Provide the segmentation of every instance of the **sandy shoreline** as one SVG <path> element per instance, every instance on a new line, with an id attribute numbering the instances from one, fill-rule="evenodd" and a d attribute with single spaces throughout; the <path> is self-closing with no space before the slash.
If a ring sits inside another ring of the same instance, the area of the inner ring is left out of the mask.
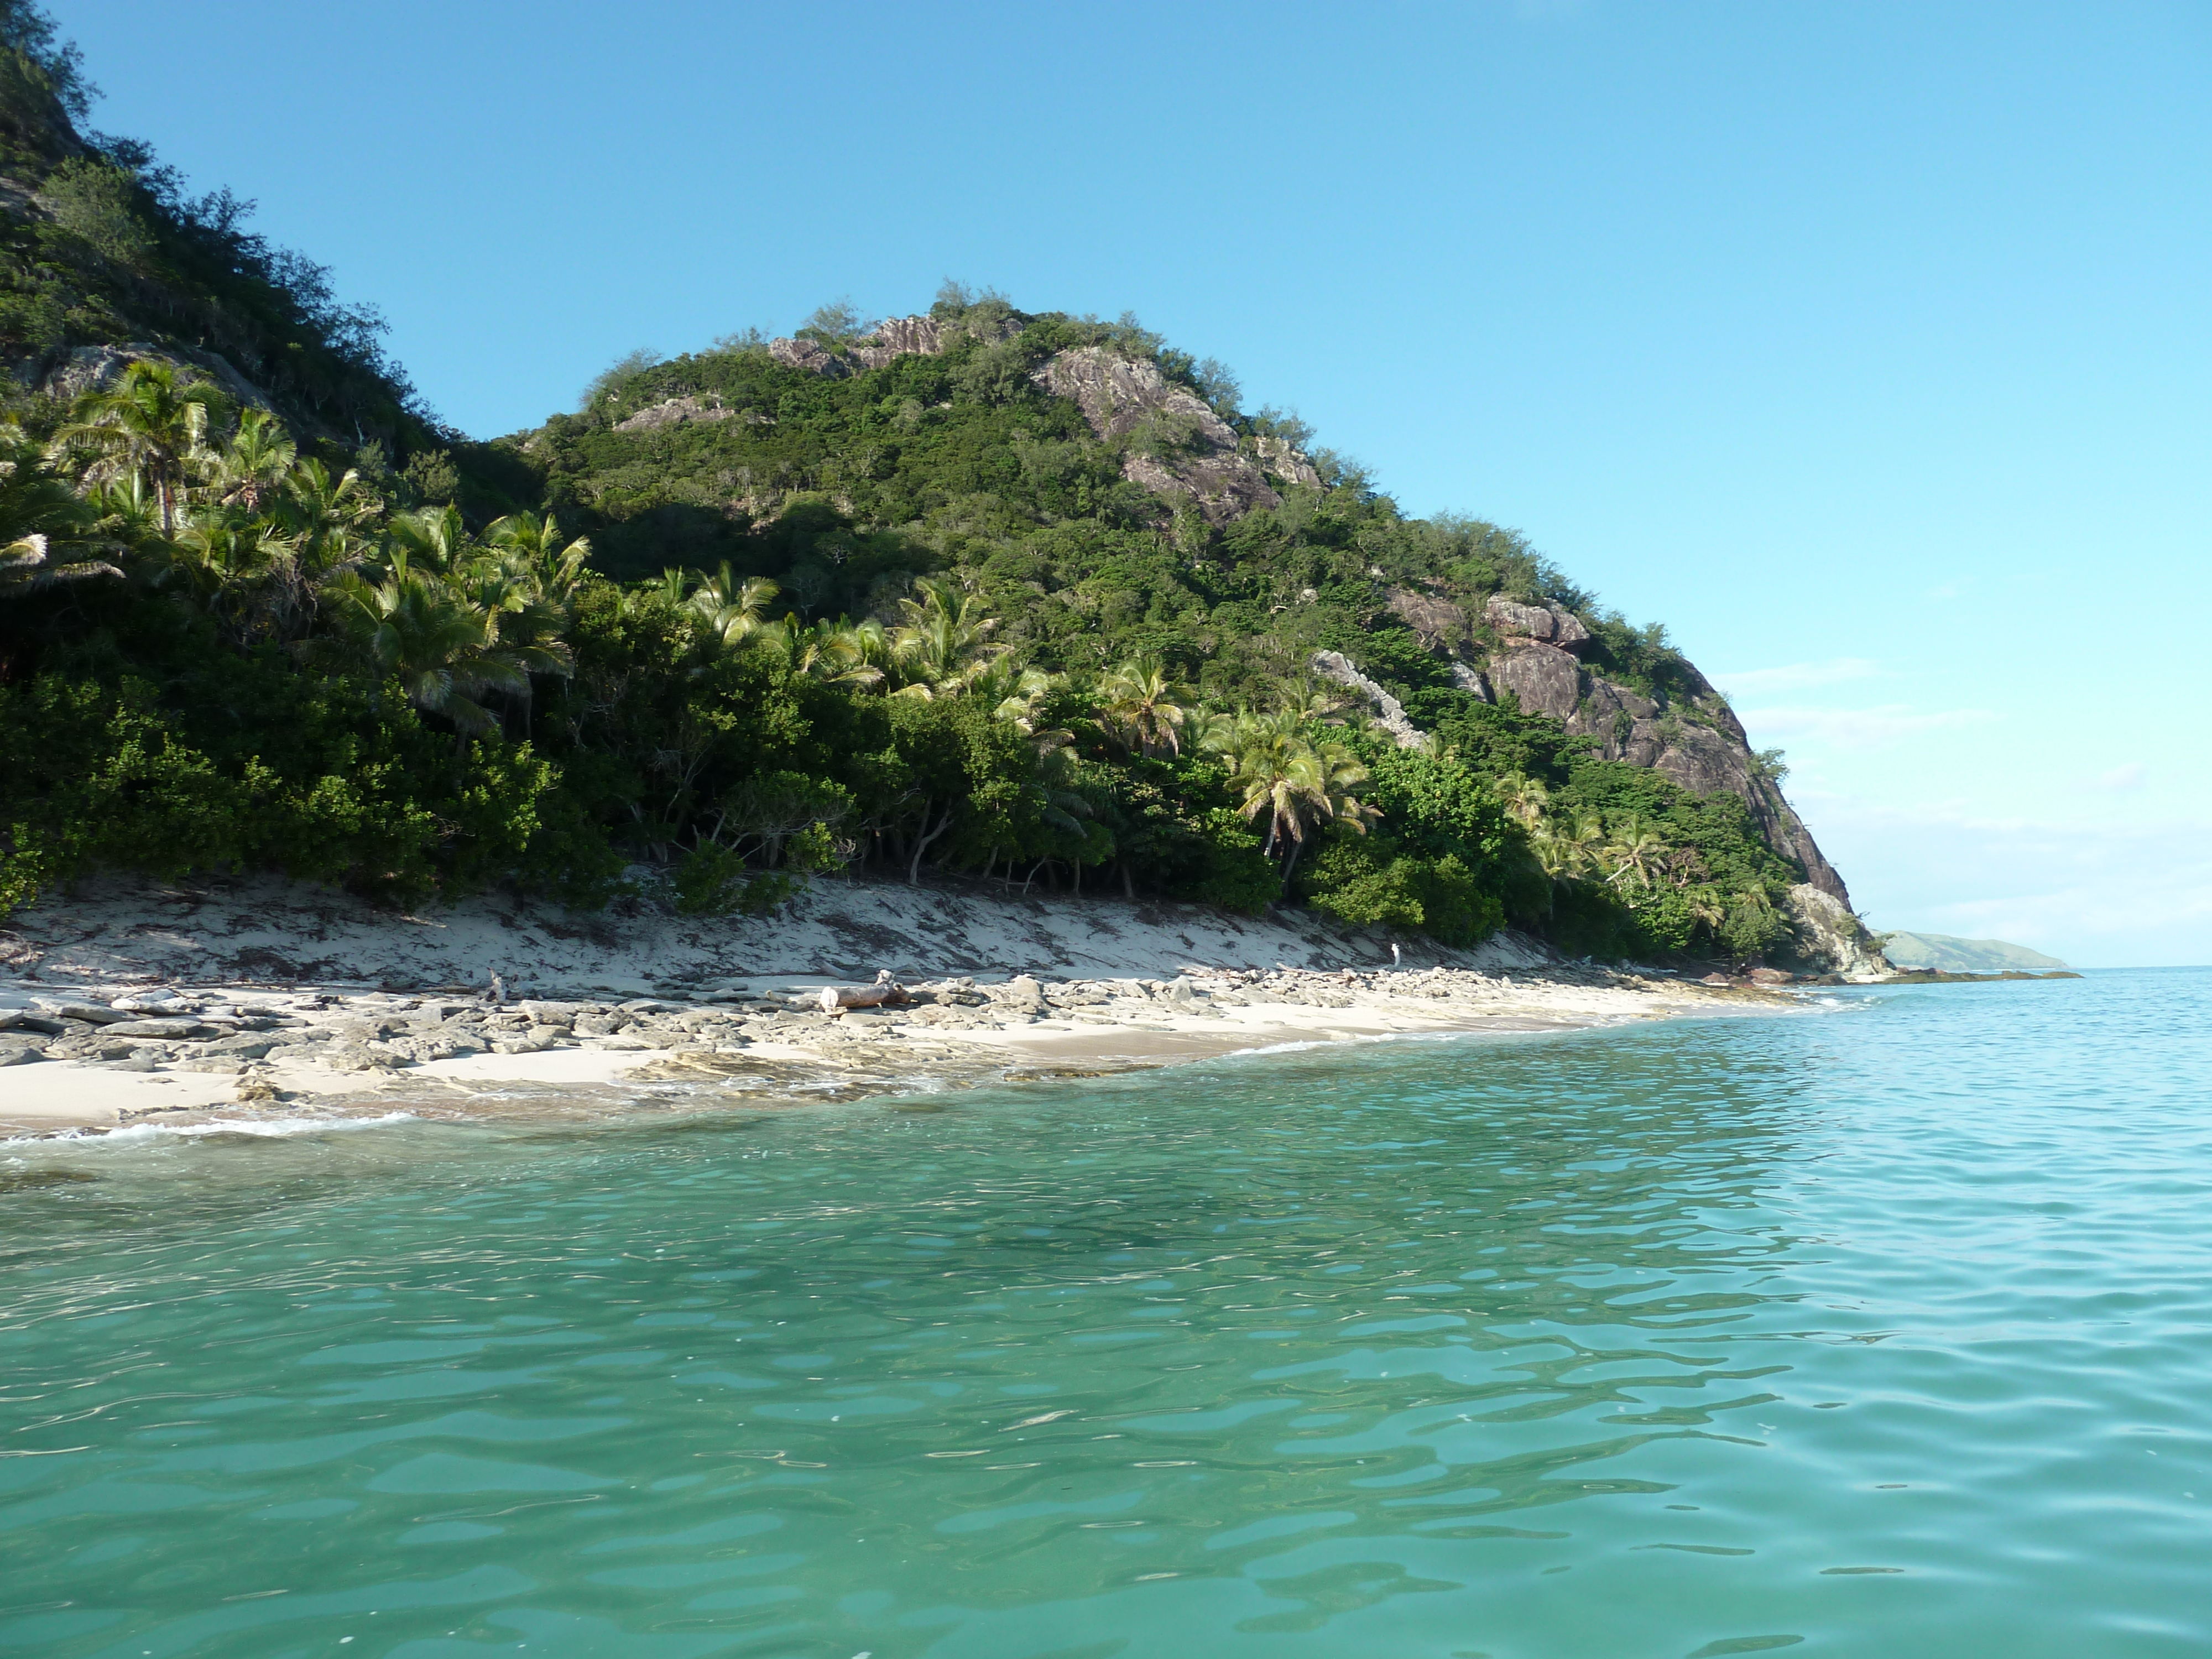
<path id="1" fill-rule="evenodd" d="M 305 1115 L 377 1115 L 397 1109 L 436 1117 L 608 1114 L 657 1097 L 685 1107 L 785 1105 L 1058 1076 L 1094 1075 L 1281 1048 L 1454 1032 L 1561 1030 L 1784 1002 L 1770 993 L 1721 991 L 1597 969 L 1563 968 L 1512 975 L 1443 968 L 1360 975 L 1292 969 L 1182 975 L 1170 980 L 933 981 L 914 987 L 906 1006 L 825 1013 L 805 986 L 714 994 L 714 999 L 491 1002 L 393 993 L 220 987 L 146 988 L 106 1001 L 0 987 L 0 1134 Z"/>
<path id="2" fill-rule="evenodd" d="M 1786 995 L 1551 961 L 1530 941 L 1504 938 L 1469 954 L 1424 948 L 1394 969 L 1388 940 L 1299 917 L 1241 918 L 1188 907 L 1024 902 L 905 888 L 831 889 L 776 920 L 683 920 L 654 905 L 592 919 L 486 900 L 417 918 L 374 911 L 343 896 L 264 881 L 179 889 L 112 884 L 10 919 L 0 945 L 0 1136 L 321 1116 L 601 1116 L 647 1108 L 768 1107 L 1165 1066 L 1252 1050 L 1462 1031 L 1546 1031 L 1789 1005 Z M 824 1012 L 821 987 L 866 981 L 882 966 L 911 988 L 903 1006 Z"/>

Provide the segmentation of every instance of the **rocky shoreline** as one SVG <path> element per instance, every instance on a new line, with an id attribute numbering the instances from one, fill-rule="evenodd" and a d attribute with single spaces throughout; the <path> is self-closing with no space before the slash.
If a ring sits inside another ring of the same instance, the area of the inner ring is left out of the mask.
<path id="1" fill-rule="evenodd" d="M 390 1111 L 395 1105 L 446 1116 L 560 1109 L 601 1114 L 667 1084 L 687 1103 L 773 1104 L 907 1092 L 1005 1079 L 1132 1069 L 1294 1042 L 1343 1042 L 1422 1032 L 1555 1030 L 1787 1001 L 1762 988 L 1710 988 L 1644 974 L 1569 964 L 1516 974 L 1440 967 L 1413 970 L 1214 969 L 1193 965 L 1170 977 L 1067 978 L 954 976 L 908 985 L 893 1004 L 827 1011 L 816 985 L 723 987 L 684 998 L 520 998 L 447 988 L 416 992 L 240 986 L 161 987 L 60 994 L 18 983 L 0 994 L 0 1128 L 30 1133 L 272 1113 Z"/>

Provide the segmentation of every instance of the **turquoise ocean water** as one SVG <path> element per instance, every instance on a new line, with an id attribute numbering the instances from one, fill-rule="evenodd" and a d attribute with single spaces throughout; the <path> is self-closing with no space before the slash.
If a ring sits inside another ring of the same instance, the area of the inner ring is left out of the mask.
<path id="1" fill-rule="evenodd" d="M 1780 1650 L 1871 1656 L 2201 1655 L 2212 1650 L 2212 974 L 2173 969 L 2057 982 L 1844 992 L 1824 1012 L 1550 1036 L 1407 1042 L 1235 1060 L 1148 1075 L 769 1114 L 738 1111 L 579 1132 L 410 1122 L 288 1138 L 138 1134 L 104 1145 L 0 1146 L 0 1656 L 685 1658 L 711 1655 L 1030 1659 L 1156 1656 L 1711 1656 Z"/>

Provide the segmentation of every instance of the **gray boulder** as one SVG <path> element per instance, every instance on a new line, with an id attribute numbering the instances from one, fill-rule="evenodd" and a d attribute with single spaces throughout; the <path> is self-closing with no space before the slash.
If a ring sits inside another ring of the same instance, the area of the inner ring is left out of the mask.
<path id="1" fill-rule="evenodd" d="M 888 319 L 878 325 L 873 336 L 853 348 L 850 356 L 866 369 L 881 368 L 902 355 L 939 355 L 948 343 L 942 325 L 934 319 L 921 315 Z"/>
<path id="2" fill-rule="evenodd" d="M 1588 629 L 1570 612 L 1550 602 L 1528 603 L 1515 601 L 1501 594 L 1492 596 L 1486 604 L 1485 618 L 1509 650 L 1528 642 L 1539 642 L 1569 650 L 1587 642 L 1590 637 Z"/>
<path id="3" fill-rule="evenodd" d="M 1511 691 L 1525 712 L 1543 714 L 1565 722 L 1574 715 L 1581 701 L 1580 664 L 1570 653 L 1543 643 L 1522 642 L 1518 647 L 1492 657 L 1488 676 L 1499 697 Z"/>
<path id="4" fill-rule="evenodd" d="M 642 410 L 614 424 L 612 430 L 627 433 L 653 430 L 692 421 L 716 422 L 732 418 L 736 412 L 717 404 L 704 404 L 689 394 L 672 398 Z"/>

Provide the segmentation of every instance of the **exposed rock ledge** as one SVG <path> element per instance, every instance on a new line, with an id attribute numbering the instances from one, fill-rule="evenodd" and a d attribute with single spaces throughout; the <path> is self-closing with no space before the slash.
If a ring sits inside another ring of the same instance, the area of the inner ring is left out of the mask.
<path id="1" fill-rule="evenodd" d="M 40 374 L 35 360 L 17 368 L 17 377 L 64 401 L 91 391 L 106 391 L 113 386 L 131 362 L 144 361 L 184 368 L 213 380 L 224 393 L 239 404 L 266 410 L 274 409 L 267 393 L 240 374 L 230 362 L 216 352 L 131 341 L 118 344 L 82 346 L 72 349 Z"/>
<path id="2" fill-rule="evenodd" d="M 946 325 L 931 317 L 916 315 L 886 319 L 876 325 L 872 332 L 839 354 L 809 337 L 781 337 L 769 341 L 766 348 L 771 356 L 787 366 L 833 378 L 880 368 L 904 355 L 933 356 L 942 353 L 963 333 L 961 324 Z"/>
<path id="3" fill-rule="evenodd" d="M 1124 459 L 1123 476 L 1169 499 L 1193 501 L 1210 523 L 1223 524 L 1255 508 L 1279 507 L 1282 501 L 1255 460 L 1240 452 L 1237 435 L 1209 406 L 1188 390 L 1168 381 L 1154 362 L 1122 357 L 1098 346 L 1059 352 L 1031 377 L 1042 389 L 1076 402 L 1096 434 L 1110 442 L 1123 441 L 1146 422 L 1170 428 L 1179 441 L 1168 459 L 1132 450 Z"/>
<path id="4" fill-rule="evenodd" d="M 646 408 L 614 424 L 611 429 L 621 433 L 651 430 L 692 421 L 715 422 L 732 418 L 738 413 L 718 404 L 703 404 L 692 396 L 684 395 L 671 398 Z"/>
<path id="5" fill-rule="evenodd" d="M 1892 976 L 1895 971 L 1877 943 L 1844 902 L 1808 882 L 1791 887 L 1788 896 L 1788 913 L 1793 927 L 1796 963 L 1801 967 L 1816 973 L 1832 972 L 1851 982 L 1867 982 Z"/>
<path id="6" fill-rule="evenodd" d="M 1385 689 L 1360 672 L 1346 657 L 1335 651 L 1325 650 L 1314 653 L 1310 665 L 1313 672 L 1359 693 L 1372 710 L 1376 725 L 1389 732 L 1400 748 L 1426 747 L 1428 738 L 1413 725 L 1399 700 Z"/>

